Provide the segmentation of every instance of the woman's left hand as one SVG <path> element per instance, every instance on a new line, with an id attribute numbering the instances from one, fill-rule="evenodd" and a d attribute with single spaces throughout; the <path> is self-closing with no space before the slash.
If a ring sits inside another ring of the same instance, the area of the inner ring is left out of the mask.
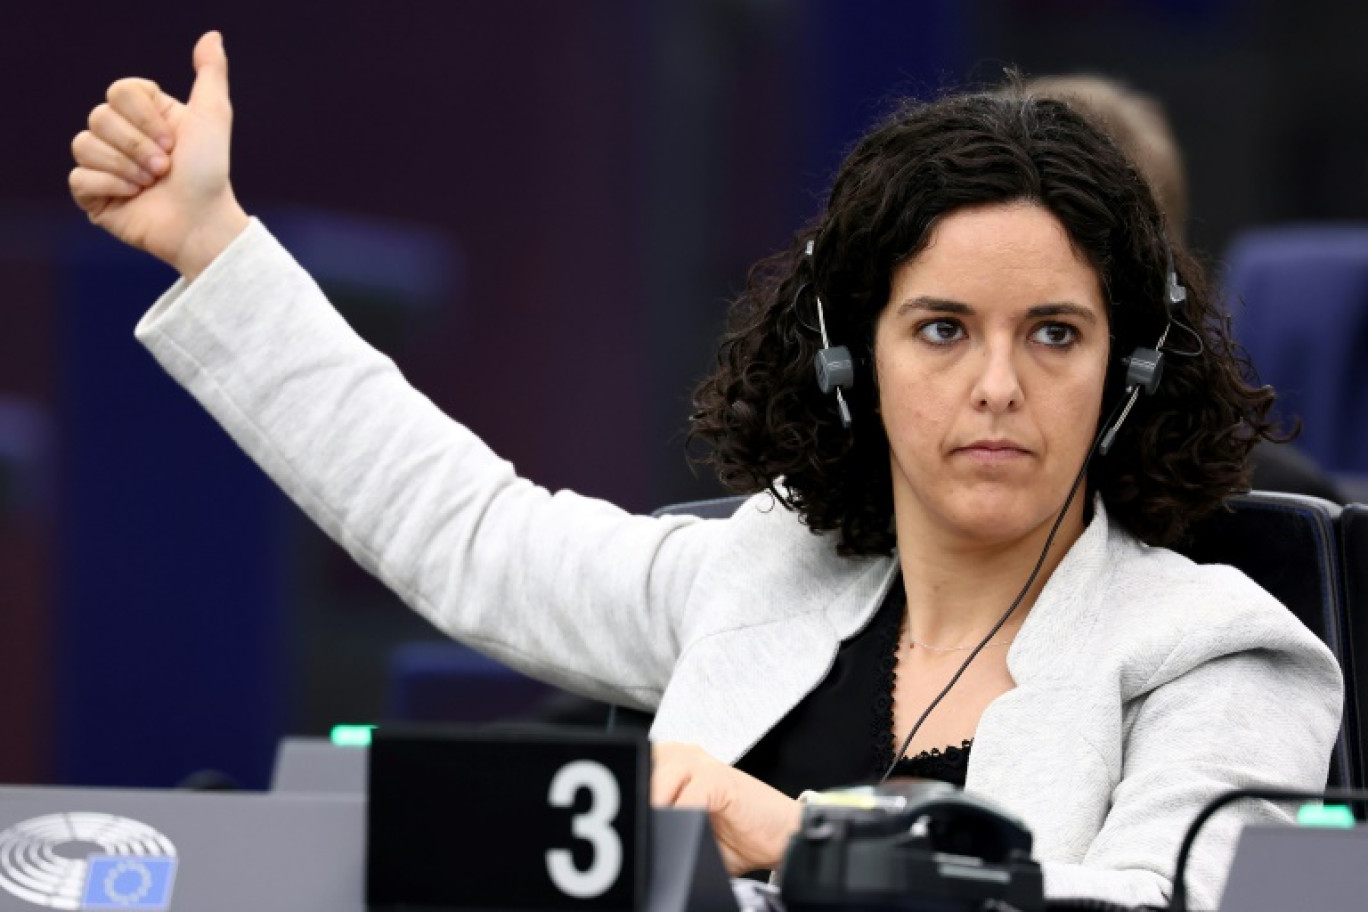
<path id="1" fill-rule="evenodd" d="M 658 743 L 653 745 L 653 767 L 651 783 L 652 805 L 668 807 L 697 807 L 706 809 L 727 870 L 733 876 L 756 870 L 778 868 L 790 838 L 800 824 L 801 808 L 798 802 L 755 778 L 717 760 L 696 745 L 680 743 Z"/>

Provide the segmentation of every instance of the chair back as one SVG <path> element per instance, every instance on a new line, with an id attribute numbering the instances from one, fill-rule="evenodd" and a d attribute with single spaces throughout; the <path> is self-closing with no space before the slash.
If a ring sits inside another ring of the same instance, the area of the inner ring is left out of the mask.
<path id="1" fill-rule="evenodd" d="M 1352 503 L 1344 507 L 1340 517 L 1341 562 L 1344 575 L 1344 599 L 1347 624 L 1346 651 L 1349 665 L 1345 667 L 1347 688 L 1354 699 L 1355 729 L 1360 735 L 1368 731 L 1368 504 Z M 1368 746 L 1360 741 L 1360 761 L 1363 765 L 1357 786 L 1368 787 Z"/>
<path id="2" fill-rule="evenodd" d="M 1355 787 L 1364 782 L 1356 700 L 1353 691 L 1353 660 L 1337 529 L 1341 507 L 1321 498 L 1277 492 L 1255 492 L 1230 498 L 1229 508 L 1193 525 L 1186 540 L 1174 548 L 1199 563 L 1223 563 L 1239 569 L 1284 604 L 1331 649 L 1346 679 L 1346 698 L 1341 730 L 1334 749 L 1329 780 L 1330 787 Z"/>

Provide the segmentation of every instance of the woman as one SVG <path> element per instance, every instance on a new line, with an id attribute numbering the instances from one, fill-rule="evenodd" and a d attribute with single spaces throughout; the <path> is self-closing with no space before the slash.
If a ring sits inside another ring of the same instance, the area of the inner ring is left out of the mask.
<path id="1" fill-rule="evenodd" d="M 74 143 L 73 196 L 99 226 L 174 265 L 185 277 L 140 322 L 139 338 L 315 520 L 431 621 L 510 665 L 584 694 L 654 710 L 653 801 L 706 806 L 732 872 L 774 867 L 799 817 L 798 792 L 880 775 L 905 748 L 916 772 L 948 759 L 947 777 L 1017 813 L 1031 826 L 1050 897 L 1093 896 L 1133 905 L 1164 903 L 1179 839 L 1198 808 L 1223 789 L 1256 784 L 1322 787 L 1339 718 L 1342 685 L 1332 656 L 1281 605 L 1230 567 L 1199 567 L 1161 547 L 1244 483 L 1249 446 L 1273 432 L 1265 419 L 1272 394 L 1249 387 L 1193 263 L 1164 244 L 1161 220 L 1144 182 L 1104 136 L 1061 104 L 1005 95 L 959 96 L 905 110 L 868 134 L 841 169 L 824 215 L 784 253 L 763 264 L 735 308 L 715 373 L 699 388 L 694 427 L 725 483 L 756 493 L 731 520 L 650 519 L 530 484 L 406 384 L 391 363 L 354 336 L 286 252 L 236 202 L 227 173 L 231 115 L 222 42 L 211 32 L 195 49 L 197 80 L 185 106 L 143 80 L 118 81 Z M 1198 845 L 1189 876 L 1195 904 L 1215 905 L 1238 826 L 1283 812 L 1254 804 L 1217 819 Z M 837 387 L 819 388 L 811 364 L 823 349 Z M 1162 378 L 1143 368 L 1162 349 Z M 1105 434 L 1109 452 L 1089 458 Z"/>

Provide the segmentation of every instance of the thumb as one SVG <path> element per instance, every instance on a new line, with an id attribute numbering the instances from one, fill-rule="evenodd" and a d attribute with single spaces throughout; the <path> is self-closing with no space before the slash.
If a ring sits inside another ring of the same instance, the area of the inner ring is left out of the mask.
<path id="1" fill-rule="evenodd" d="M 196 78 L 189 97 L 189 106 L 199 108 L 222 105 L 228 106 L 228 65 L 221 34 L 215 30 L 202 35 L 195 46 L 193 57 Z"/>

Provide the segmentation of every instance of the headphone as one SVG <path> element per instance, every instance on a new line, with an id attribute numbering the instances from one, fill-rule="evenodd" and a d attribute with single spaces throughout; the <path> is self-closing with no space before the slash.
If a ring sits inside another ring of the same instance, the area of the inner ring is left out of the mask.
<path id="1" fill-rule="evenodd" d="M 850 428 L 852 424 L 852 416 L 843 392 L 852 388 L 854 383 L 854 361 L 849 348 L 843 345 L 832 346 L 826 329 L 823 305 L 814 280 L 813 293 L 816 304 L 822 347 L 815 356 L 814 363 L 818 385 L 823 394 L 835 394 L 838 411 L 843 427 Z M 806 243 L 805 254 L 811 264 L 815 242 L 810 238 Z"/>
<path id="2" fill-rule="evenodd" d="M 1130 413 L 1141 393 L 1152 395 L 1157 391 L 1162 377 L 1165 356 L 1162 350 L 1175 320 L 1175 314 L 1187 300 L 1187 289 L 1180 281 L 1175 268 L 1171 247 L 1161 233 L 1166 261 L 1164 300 L 1166 319 L 1165 326 L 1154 348 L 1138 347 L 1119 361 L 1125 369 L 1125 396 L 1129 397 L 1115 422 L 1102 433 L 1098 453 L 1103 456 L 1109 452 L 1123 423 Z M 822 347 L 815 356 L 814 363 L 818 386 L 823 394 L 834 394 L 843 428 L 851 428 L 852 416 L 843 391 L 850 390 L 854 384 L 854 360 L 848 347 L 841 345 L 831 346 L 825 322 L 823 305 L 814 281 L 812 288 L 816 304 Z M 805 255 L 811 263 L 815 240 L 808 239 L 805 248 Z"/>
<path id="3" fill-rule="evenodd" d="M 1119 361 L 1125 369 L 1125 395 L 1129 397 L 1118 418 L 1102 435 L 1098 450 L 1099 455 L 1105 456 L 1110 450 L 1123 423 L 1130 413 L 1141 392 L 1151 396 L 1157 391 L 1162 377 L 1165 356 L 1162 350 L 1175 320 L 1175 314 L 1187 300 L 1187 288 L 1180 283 L 1174 264 L 1172 251 L 1166 239 L 1161 235 L 1166 261 L 1164 300 L 1166 323 L 1153 349 L 1138 347 Z"/>

